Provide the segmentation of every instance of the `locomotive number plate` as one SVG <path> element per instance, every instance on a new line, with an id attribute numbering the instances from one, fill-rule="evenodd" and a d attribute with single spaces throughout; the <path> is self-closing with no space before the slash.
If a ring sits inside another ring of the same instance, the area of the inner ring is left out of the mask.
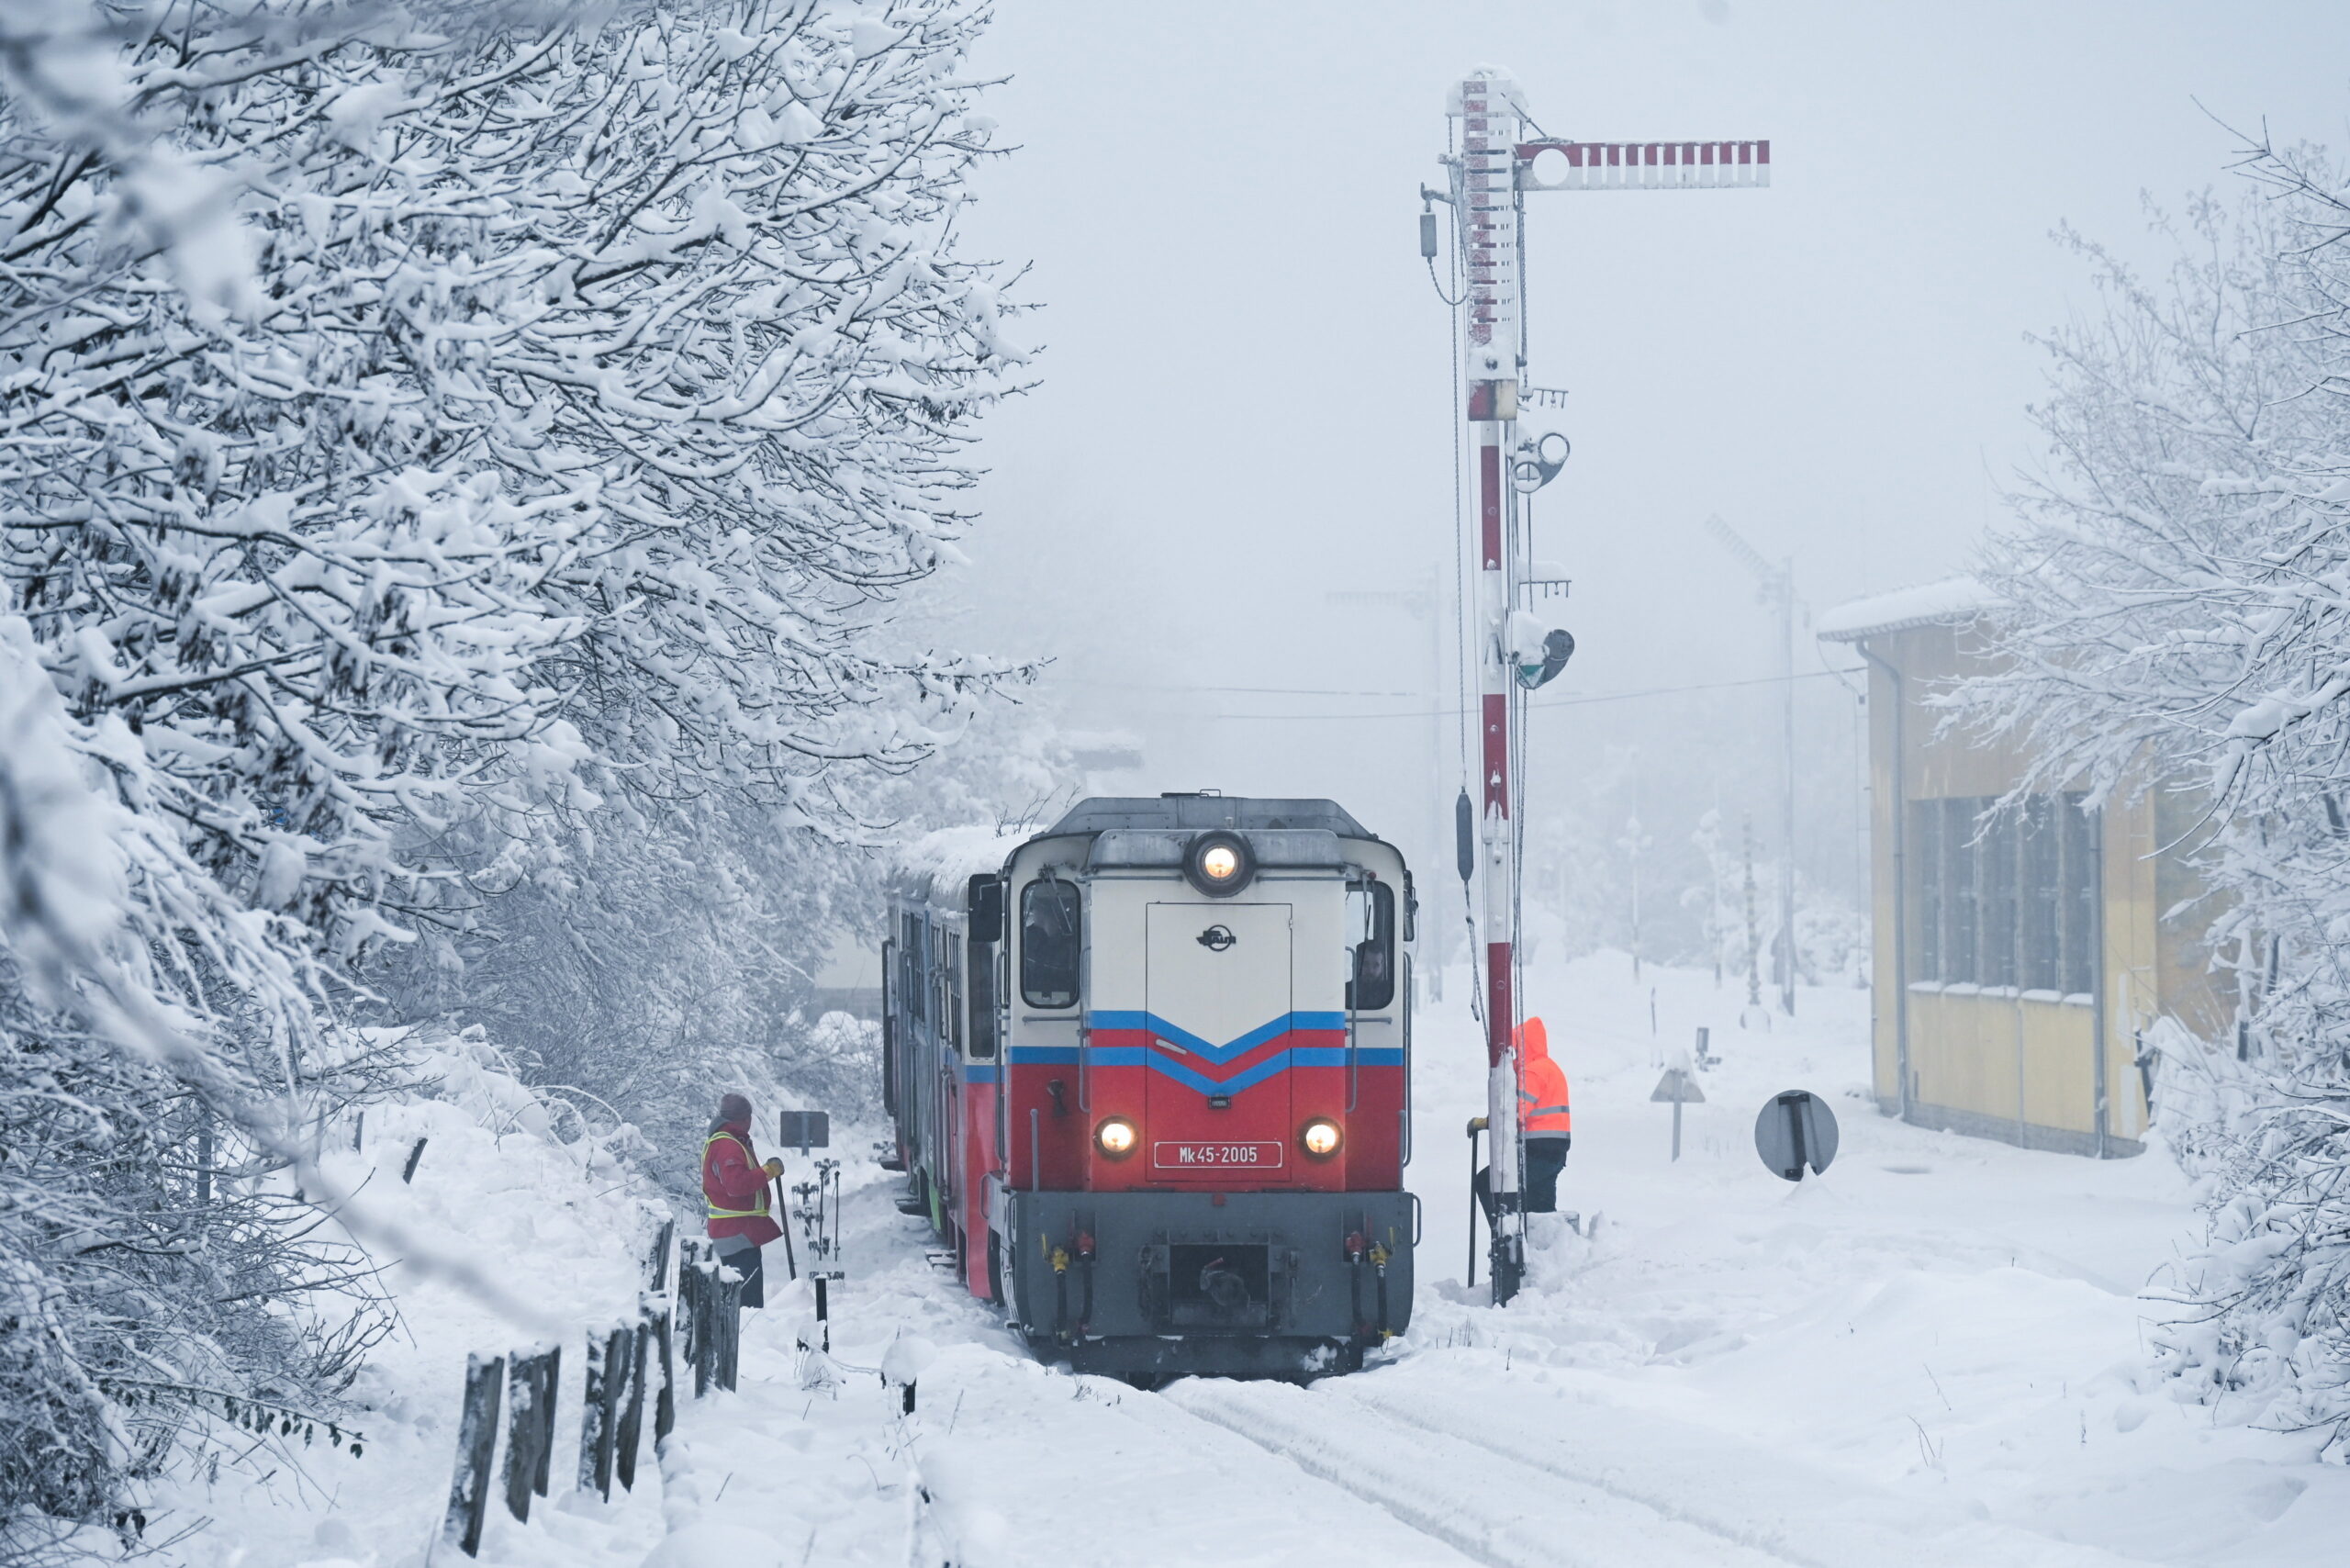
<path id="1" fill-rule="evenodd" d="M 1153 1145 L 1153 1162 L 1156 1169 L 1169 1170 L 1248 1168 L 1268 1169 L 1280 1167 L 1283 1162 L 1284 1145 L 1277 1141 L 1214 1142 L 1210 1141 L 1159 1141 Z"/>

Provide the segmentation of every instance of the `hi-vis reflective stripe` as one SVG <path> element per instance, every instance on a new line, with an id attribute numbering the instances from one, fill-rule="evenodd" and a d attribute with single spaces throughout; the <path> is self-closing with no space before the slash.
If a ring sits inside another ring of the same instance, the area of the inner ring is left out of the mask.
<path id="1" fill-rule="evenodd" d="M 758 1205 L 755 1209 L 740 1211 L 720 1208 L 705 1195 L 708 1219 L 744 1217 L 765 1217 L 767 1214 L 767 1193 L 764 1184 L 760 1190 Z M 732 1133 L 722 1131 L 706 1139 L 703 1153 L 704 1170 L 706 1174 L 710 1148 L 722 1138 L 731 1138 L 742 1145 L 746 1160 L 751 1159 L 752 1151 L 747 1144 Z"/>
<path id="2" fill-rule="evenodd" d="M 1547 1115 L 1570 1113 L 1571 1105 L 1564 1103 L 1551 1105 L 1536 1105 L 1530 1114 L 1536 1117 Z"/>

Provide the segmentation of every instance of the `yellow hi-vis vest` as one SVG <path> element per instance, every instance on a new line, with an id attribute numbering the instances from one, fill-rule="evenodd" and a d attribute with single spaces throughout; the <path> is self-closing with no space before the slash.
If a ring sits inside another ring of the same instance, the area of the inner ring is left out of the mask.
<path id="1" fill-rule="evenodd" d="M 742 1145 L 746 1161 L 750 1161 L 754 1152 L 748 1144 L 733 1133 L 722 1130 L 706 1138 L 702 1155 L 704 1191 L 708 1219 L 747 1217 L 766 1217 L 768 1213 L 768 1193 L 765 1184 L 760 1187 L 757 1208 L 741 1211 L 722 1208 L 708 1195 L 709 1157 L 711 1147 L 722 1138 L 731 1138 Z"/>

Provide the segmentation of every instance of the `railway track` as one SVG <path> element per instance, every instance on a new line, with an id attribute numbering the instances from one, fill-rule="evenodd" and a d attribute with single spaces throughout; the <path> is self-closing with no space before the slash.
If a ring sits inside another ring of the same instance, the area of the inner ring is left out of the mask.
<path id="1" fill-rule="evenodd" d="M 1285 1384 L 1193 1381 L 1175 1384 L 1164 1396 L 1188 1413 L 1234 1433 L 1382 1509 L 1402 1523 L 1491 1568 L 1705 1564 L 1711 1568 L 2138 1568 L 2134 1559 L 2009 1527 L 1797 1463 L 1763 1446 L 1622 1409 L 1538 1396 L 1521 1403 L 1506 1436 L 1491 1434 L 1492 1401 L 1464 1383 L 1375 1379 L 1328 1381 L 1305 1389 Z"/>
<path id="2" fill-rule="evenodd" d="M 1628 1562 L 1662 1568 L 1817 1568 L 1631 1495 L 1448 1431 L 1415 1427 L 1376 1404 L 1338 1392 L 1274 1383 L 1191 1381 L 1171 1387 L 1163 1396 L 1189 1414 L 1241 1436 L 1489 1568 L 1621 1568 Z"/>

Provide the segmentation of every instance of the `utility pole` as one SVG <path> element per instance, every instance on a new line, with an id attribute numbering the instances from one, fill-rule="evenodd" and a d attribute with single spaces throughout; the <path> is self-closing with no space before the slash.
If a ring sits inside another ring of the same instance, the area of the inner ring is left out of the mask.
<path id="1" fill-rule="evenodd" d="M 1453 303 L 1473 494 L 1466 521 L 1478 568 L 1473 601 L 1462 610 L 1479 674 L 1478 790 L 1482 825 L 1472 870 L 1483 881 L 1483 999 L 1489 1069 L 1490 1183 L 1494 1201 L 1491 1281 L 1495 1303 L 1510 1301 L 1523 1274 L 1524 1234 L 1515 1038 L 1520 1013 L 1518 977 L 1520 888 L 1516 820 L 1525 693 L 1562 668 L 1573 644 L 1562 628 L 1545 633 L 1519 601 L 1527 581 L 1519 500 L 1553 478 L 1567 456 L 1563 439 L 1519 442 L 1516 430 L 1526 356 L 1522 210 L 1527 192 L 1755 187 L 1769 184 L 1769 142 L 1595 143 L 1528 138 L 1525 102 L 1509 73 L 1487 66 L 1472 72 L 1452 89 L 1447 109 L 1458 137 L 1446 160 L 1448 191 L 1423 190 L 1422 252 L 1433 266 L 1437 252 L 1434 200 L 1452 207 L 1458 294 Z"/>
<path id="2" fill-rule="evenodd" d="M 1759 938 L 1756 919 L 1752 820 L 1750 812 L 1741 812 L 1744 868 L 1743 891 L 1744 921 L 1748 951 L 1748 985 L 1747 1008 L 1760 1008 Z"/>
<path id="3" fill-rule="evenodd" d="M 1794 667 L 1796 598 L 1794 591 L 1791 557 L 1773 564 L 1717 515 L 1707 520 L 1707 531 L 1756 577 L 1762 599 L 1777 610 L 1781 699 L 1782 749 L 1780 777 L 1781 872 L 1779 881 L 1780 941 L 1774 960 L 1782 1012 L 1792 1017 L 1795 1012 L 1796 951 L 1795 904 L 1796 847 L 1796 747 Z"/>

